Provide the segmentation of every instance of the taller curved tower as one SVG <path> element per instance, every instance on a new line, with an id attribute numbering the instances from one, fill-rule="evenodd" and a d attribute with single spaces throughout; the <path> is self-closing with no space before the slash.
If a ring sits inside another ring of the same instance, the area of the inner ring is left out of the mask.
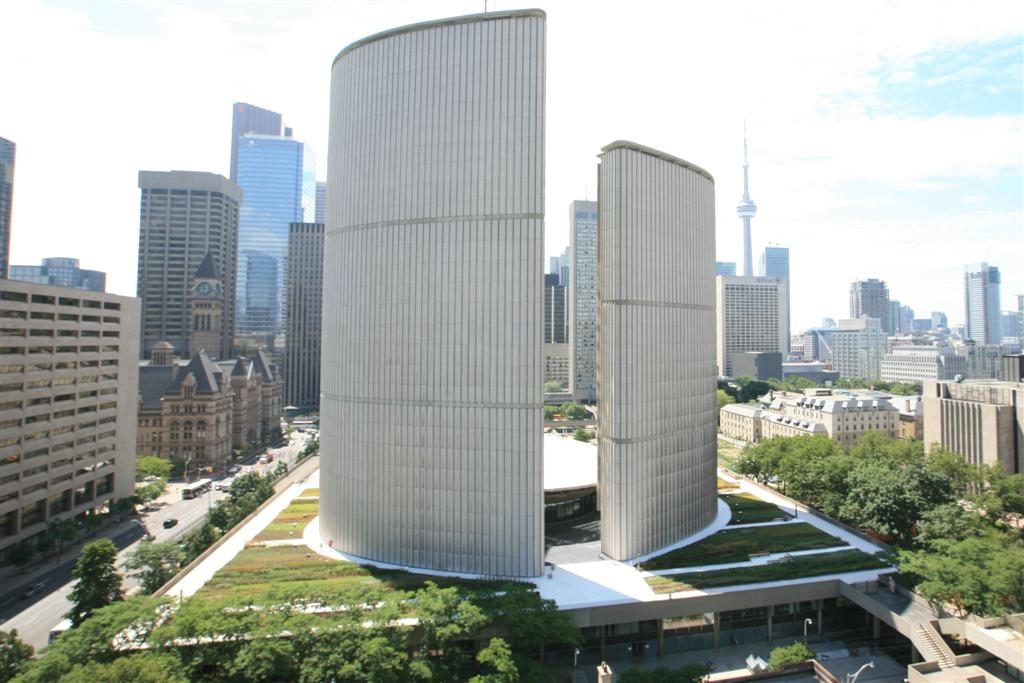
<path id="1" fill-rule="evenodd" d="M 333 61 L 324 270 L 321 424 L 321 536 L 336 549 L 376 561 L 430 569 L 503 576 L 540 575 L 543 561 L 542 404 L 542 328 L 544 160 L 545 13 L 538 9 L 467 16 L 403 27 L 365 38 L 344 49 Z"/>
<path id="2" fill-rule="evenodd" d="M 744 251 L 743 276 L 753 276 L 751 236 L 751 219 L 755 216 L 757 209 L 756 204 L 750 199 L 748 180 L 749 165 L 748 165 L 746 133 L 744 129 L 744 159 L 743 168 L 744 188 L 741 200 L 737 207 L 737 215 L 743 220 L 743 247 Z"/>
<path id="3" fill-rule="evenodd" d="M 711 524 L 717 512 L 716 479 L 715 264 L 714 185 L 712 175 L 692 163 L 635 143 L 619 141 L 602 148 L 598 173 L 598 354 L 599 488 L 602 552 L 615 560 L 631 560 L 681 540 Z"/>

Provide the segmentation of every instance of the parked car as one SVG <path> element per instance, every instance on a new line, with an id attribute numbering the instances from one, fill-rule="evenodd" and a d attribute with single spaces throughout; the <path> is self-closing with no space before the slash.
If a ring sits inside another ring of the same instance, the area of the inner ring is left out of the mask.
<path id="1" fill-rule="evenodd" d="M 232 475 L 239 473 L 241 471 L 241 467 L 237 465 L 233 465 L 227 469 L 227 474 Z"/>
<path id="2" fill-rule="evenodd" d="M 233 483 L 233 478 L 229 478 L 216 482 L 214 485 L 214 489 L 218 491 L 230 491 L 231 487 Z"/>
<path id="3" fill-rule="evenodd" d="M 45 587 L 44 583 L 39 582 L 30 585 L 22 592 L 21 597 L 23 599 L 28 599 L 33 597 L 43 591 Z"/>
<path id="4" fill-rule="evenodd" d="M 179 520 L 175 518 L 168 518 L 163 521 L 163 528 L 168 529 L 172 528 L 177 525 Z"/>

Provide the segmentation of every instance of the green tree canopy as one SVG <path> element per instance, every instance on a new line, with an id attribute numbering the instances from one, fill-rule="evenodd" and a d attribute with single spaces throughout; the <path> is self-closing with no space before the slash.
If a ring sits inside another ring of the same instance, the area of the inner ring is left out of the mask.
<path id="1" fill-rule="evenodd" d="M 574 433 L 574 440 L 584 442 L 588 442 L 593 439 L 593 435 L 588 431 L 582 428 L 577 428 Z"/>
<path id="2" fill-rule="evenodd" d="M 117 548 L 110 539 L 102 539 L 85 545 L 71 574 L 76 581 L 69 598 L 73 606 L 67 616 L 76 627 L 88 618 L 93 611 L 122 599 L 122 579 L 116 568 Z"/>
<path id="3" fill-rule="evenodd" d="M 734 398 L 727 393 L 724 389 L 717 389 L 717 408 L 719 411 L 725 406 L 735 402 Z"/>
<path id="4" fill-rule="evenodd" d="M 185 551 L 176 543 L 154 543 L 143 541 L 128 558 L 124 565 L 133 572 L 132 577 L 140 579 L 144 593 L 153 593 L 176 575 L 185 559 Z"/>
<path id="5" fill-rule="evenodd" d="M 188 679 L 184 678 L 179 671 L 180 663 L 173 654 L 144 652 L 122 657 L 106 663 L 92 662 L 75 666 L 61 679 L 61 683 L 124 683 L 129 681 L 133 683 L 188 683 Z"/>
<path id="6" fill-rule="evenodd" d="M 842 518 L 883 535 L 899 539 L 906 545 L 912 537 L 913 527 L 925 512 L 936 506 L 952 500 L 952 489 L 947 479 L 932 472 L 921 462 L 905 464 L 892 460 L 863 460 L 856 463 L 847 478 L 848 494 L 840 512 Z"/>
<path id="7" fill-rule="evenodd" d="M 34 648 L 20 640 L 16 629 L 9 631 L 0 631 L 0 681 L 9 681 L 31 660 L 34 654 Z"/>
<path id="8" fill-rule="evenodd" d="M 568 401 L 560 406 L 558 411 L 565 419 L 572 420 L 580 420 L 589 418 L 590 414 L 585 407 L 573 401 Z"/>
<path id="9" fill-rule="evenodd" d="M 790 665 L 797 664 L 815 658 L 814 654 L 804 642 L 799 641 L 787 646 L 783 646 L 773 649 L 771 653 L 768 664 L 771 671 L 779 671 Z"/>
<path id="10" fill-rule="evenodd" d="M 553 393 L 560 392 L 562 388 L 561 383 L 555 380 L 552 380 L 544 382 L 544 393 Z"/>
<path id="11" fill-rule="evenodd" d="M 150 476 L 165 480 L 170 478 L 174 465 L 173 461 L 156 456 L 146 455 L 148 456 L 139 456 L 136 460 L 136 481 L 141 481 Z"/>
<path id="12" fill-rule="evenodd" d="M 470 683 L 517 683 L 520 678 L 511 650 L 506 642 L 500 638 L 492 638 L 487 645 L 477 653 L 477 662 L 491 670 L 487 673 L 475 676 L 470 679 Z"/>

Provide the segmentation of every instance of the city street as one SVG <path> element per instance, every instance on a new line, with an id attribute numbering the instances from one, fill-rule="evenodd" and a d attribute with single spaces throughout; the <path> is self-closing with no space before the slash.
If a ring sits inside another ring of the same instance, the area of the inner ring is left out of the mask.
<path id="1" fill-rule="evenodd" d="M 76 557 L 70 553 L 66 553 L 60 564 L 46 571 L 42 576 L 9 581 L 0 599 L 0 630 L 17 629 L 20 639 L 38 649 L 47 645 L 49 631 L 60 622 L 71 607 L 68 597 L 72 587 L 71 573 Z M 181 483 L 174 483 L 151 507 L 151 512 L 141 514 L 141 521 L 110 538 L 120 550 L 118 557 L 119 568 L 147 532 L 159 543 L 178 540 L 201 524 L 212 504 L 227 496 L 227 492 L 213 490 L 197 499 L 181 500 Z M 287 445 L 270 450 L 273 454 L 273 461 L 263 465 L 256 464 L 261 454 L 256 454 L 247 460 L 240 473 L 255 471 L 268 474 L 283 460 L 291 469 L 311 435 L 296 432 L 292 434 Z M 30 583 L 44 583 L 44 591 L 29 599 L 21 599 L 21 594 Z M 123 587 L 126 593 L 139 585 L 138 581 L 125 575 Z M 175 517 L 179 524 L 169 529 L 163 529 L 163 521 Z"/>

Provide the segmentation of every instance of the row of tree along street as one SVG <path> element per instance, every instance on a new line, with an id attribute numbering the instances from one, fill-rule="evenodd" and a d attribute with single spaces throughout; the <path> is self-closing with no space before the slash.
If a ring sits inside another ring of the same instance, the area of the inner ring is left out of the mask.
<path id="1" fill-rule="evenodd" d="M 903 579 L 923 596 L 961 616 L 971 613 L 990 616 L 1024 611 L 1024 533 L 1021 522 L 1024 511 L 1024 474 L 1007 475 L 999 466 L 972 466 L 957 454 L 935 447 L 926 456 L 922 441 L 894 440 L 880 433 L 869 433 L 847 448 L 824 436 L 776 437 L 747 448 L 735 465 L 738 472 L 773 487 L 833 518 L 865 530 L 898 546 L 896 560 Z"/>

